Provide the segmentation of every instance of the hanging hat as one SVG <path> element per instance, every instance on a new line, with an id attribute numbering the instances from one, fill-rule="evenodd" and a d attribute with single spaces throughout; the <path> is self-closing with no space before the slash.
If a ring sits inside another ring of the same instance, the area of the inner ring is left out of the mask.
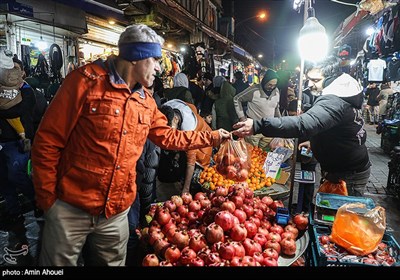
<path id="1" fill-rule="evenodd" d="M 5 49 L 0 51 L 0 68 L 5 69 L 10 69 L 14 68 L 13 55 L 11 51 Z"/>
<path id="2" fill-rule="evenodd" d="M 174 109 L 178 109 L 181 114 L 182 118 L 181 130 L 186 131 L 190 131 L 194 130 L 197 126 L 197 119 L 194 113 L 188 105 L 184 102 L 180 100 L 176 99 L 173 99 L 163 104 L 162 106 L 169 106 Z"/>
<path id="3" fill-rule="evenodd" d="M 10 69 L 0 68 L 0 88 L 10 90 L 15 89 L 19 89 L 21 86 L 23 82 L 23 73 L 18 67 L 14 67 Z"/>

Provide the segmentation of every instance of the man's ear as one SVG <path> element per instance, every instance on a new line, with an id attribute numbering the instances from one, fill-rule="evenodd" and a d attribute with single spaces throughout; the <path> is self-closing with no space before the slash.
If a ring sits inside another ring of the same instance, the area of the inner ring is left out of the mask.
<path id="1" fill-rule="evenodd" d="M 179 129 L 179 122 L 180 120 L 178 116 L 176 115 L 175 114 L 172 120 L 171 125 L 171 126 L 175 128 Z"/>

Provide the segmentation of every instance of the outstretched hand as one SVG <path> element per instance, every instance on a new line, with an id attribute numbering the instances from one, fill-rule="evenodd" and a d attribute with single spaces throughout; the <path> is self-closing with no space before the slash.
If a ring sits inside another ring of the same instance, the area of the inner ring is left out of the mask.
<path id="1" fill-rule="evenodd" d="M 219 135 L 220 137 L 218 143 L 217 141 L 217 145 L 220 145 L 224 140 L 232 138 L 231 137 L 231 133 L 226 130 L 221 128 L 222 129 L 218 129 Z"/>
<path id="2" fill-rule="evenodd" d="M 231 133 L 226 130 L 221 128 L 222 129 L 218 129 L 221 140 L 226 139 L 232 138 L 231 137 Z"/>
<path id="3" fill-rule="evenodd" d="M 254 134 L 253 125 L 254 122 L 253 119 L 248 118 L 247 120 L 243 121 L 241 121 L 233 125 L 234 130 L 235 129 L 232 133 L 237 136 L 241 138 L 245 137 L 246 136 L 252 135 Z"/>

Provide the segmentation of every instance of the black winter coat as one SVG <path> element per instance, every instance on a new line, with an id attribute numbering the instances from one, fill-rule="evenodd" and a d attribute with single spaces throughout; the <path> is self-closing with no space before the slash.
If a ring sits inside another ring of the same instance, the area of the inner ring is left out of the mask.
<path id="1" fill-rule="evenodd" d="M 364 128 L 364 121 L 362 117 L 361 108 L 363 100 L 362 90 L 351 76 L 344 74 L 334 81 L 323 91 L 322 96 L 318 97 L 312 107 L 306 112 L 298 116 L 294 116 L 277 118 L 265 118 L 259 121 L 254 121 L 254 132 L 262 134 L 269 137 L 304 138 L 310 139 L 313 154 L 320 163 L 322 170 L 330 172 L 364 171 L 370 166 L 368 153 L 365 144 L 367 134 Z"/>

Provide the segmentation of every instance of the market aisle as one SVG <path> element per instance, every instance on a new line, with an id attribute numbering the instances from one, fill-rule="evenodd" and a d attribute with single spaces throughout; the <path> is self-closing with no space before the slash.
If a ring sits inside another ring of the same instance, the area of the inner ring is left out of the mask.
<path id="1" fill-rule="evenodd" d="M 366 144 L 369 152 L 371 163 L 372 163 L 371 174 L 367 187 L 366 192 L 364 195 L 374 200 L 375 204 L 384 207 L 386 211 L 387 225 L 387 230 L 392 232 L 398 242 L 400 241 L 400 200 L 397 198 L 387 193 L 386 189 L 388 174 L 388 162 L 390 161 L 390 157 L 384 153 L 380 147 L 381 135 L 376 134 L 376 125 L 366 125 L 367 135 L 367 140 Z"/>

